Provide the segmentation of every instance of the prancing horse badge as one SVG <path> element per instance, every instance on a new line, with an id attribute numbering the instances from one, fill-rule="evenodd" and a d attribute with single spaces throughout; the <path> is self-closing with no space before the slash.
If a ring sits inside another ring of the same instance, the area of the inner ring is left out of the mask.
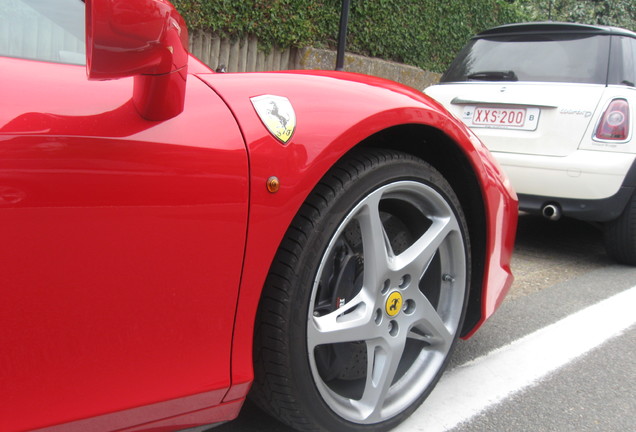
<path id="1" fill-rule="evenodd" d="M 285 97 L 272 95 L 263 95 L 250 98 L 250 99 L 257 113 L 264 124 L 270 132 L 275 137 L 285 145 L 290 140 L 294 132 L 296 125 L 296 116 L 293 108 L 289 100 Z"/>

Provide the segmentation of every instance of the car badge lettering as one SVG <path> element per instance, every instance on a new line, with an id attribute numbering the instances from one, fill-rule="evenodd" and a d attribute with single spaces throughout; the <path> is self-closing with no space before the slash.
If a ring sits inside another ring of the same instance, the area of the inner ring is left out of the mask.
<path id="1" fill-rule="evenodd" d="M 296 115 L 291 103 L 286 97 L 271 95 L 263 95 L 250 98 L 250 99 L 259 117 L 270 133 L 282 143 L 287 144 L 293 135 L 296 127 Z"/>
<path id="2" fill-rule="evenodd" d="M 564 108 L 560 110 L 560 114 L 569 115 L 573 115 L 582 116 L 585 118 L 591 117 L 593 112 L 584 110 L 576 109 L 568 109 Z"/>

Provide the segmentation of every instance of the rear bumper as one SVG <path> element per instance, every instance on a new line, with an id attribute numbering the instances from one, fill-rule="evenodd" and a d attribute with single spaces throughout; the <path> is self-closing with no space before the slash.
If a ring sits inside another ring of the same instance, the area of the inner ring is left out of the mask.
<path id="1" fill-rule="evenodd" d="M 617 194 L 628 176 L 632 167 L 636 155 L 625 153 L 579 150 L 565 157 L 561 157 L 495 152 L 493 154 L 509 177 L 512 184 L 518 194 L 582 200 L 600 200 L 609 198 Z"/>
<path id="2" fill-rule="evenodd" d="M 520 210 L 540 215 L 545 205 L 552 204 L 557 205 L 564 216 L 591 221 L 609 221 L 619 216 L 636 188 L 636 169 L 635 154 L 579 150 L 566 157 L 554 157 L 505 153 L 492 153 L 508 175 L 513 186 L 518 193 Z"/>
<path id="3" fill-rule="evenodd" d="M 569 199 L 565 198 L 518 194 L 519 202 L 519 210 L 534 214 L 542 214 L 544 207 L 549 204 L 556 205 L 560 210 L 562 215 L 565 216 L 587 221 L 604 222 L 610 221 L 620 216 L 634 191 L 634 187 L 621 187 L 616 194 L 608 198 L 595 200 Z"/>

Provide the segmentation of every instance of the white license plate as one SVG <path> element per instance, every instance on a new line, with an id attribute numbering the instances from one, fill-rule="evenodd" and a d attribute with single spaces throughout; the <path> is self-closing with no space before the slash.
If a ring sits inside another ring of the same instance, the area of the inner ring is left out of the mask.
<path id="1" fill-rule="evenodd" d="M 541 109 L 532 107 L 524 108 L 507 108 L 483 106 L 465 106 L 462 115 L 462 120 L 470 127 L 499 128 L 524 130 L 533 131 L 537 129 Z"/>

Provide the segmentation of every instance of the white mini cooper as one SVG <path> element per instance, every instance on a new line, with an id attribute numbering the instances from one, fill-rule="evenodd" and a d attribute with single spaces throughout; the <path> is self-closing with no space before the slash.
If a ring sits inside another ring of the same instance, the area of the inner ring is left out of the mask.
<path id="1" fill-rule="evenodd" d="M 634 192 L 636 184 L 636 141 L 632 134 L 636 104 L 636 33 L 620 28 L 551 22 L 506 25 L 482 32 L 471 39 L 455 59 L 439 83 L 425 91 L 467 124 L 483 141 L 506 171 L 519 196 L 519 210 L 540 214 L 555 220 L 563 216 L 602 223 L 607 253 L 619 262 L 636 265 L 636 198 Z"/>

